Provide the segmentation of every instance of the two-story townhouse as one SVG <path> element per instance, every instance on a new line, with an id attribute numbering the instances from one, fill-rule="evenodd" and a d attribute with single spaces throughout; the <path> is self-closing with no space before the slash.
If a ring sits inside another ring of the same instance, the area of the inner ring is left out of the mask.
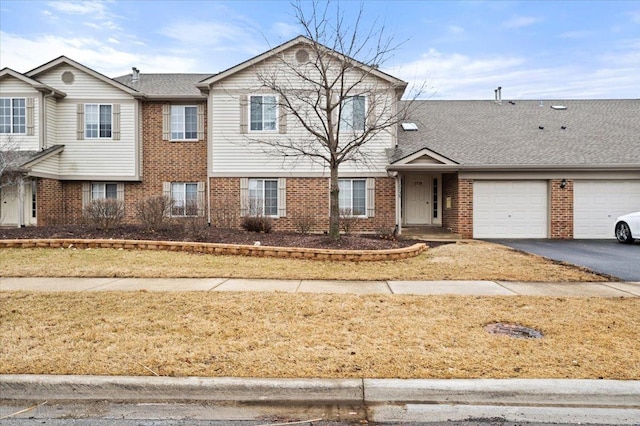
<path id="1" fill-rule="evenodd" d="M 22 75 L 8 69 L 2 70 L 0 80 L 0 98 L 4 104 L 20 102 L 20 93 L 12 93 L 14 87 L 21 86 L 23 90 L 38 90 L 39 96 L 26 97 L 27 107 L 33 109 L 26 115 L 32 117 L 33 129 L 12 128 L 10 132 L 3 128 L 1 136 L 7 147 L 7 141 L 17 142 L 9 149 L 34 154 L 19 166 L 24 178 L 21 185 L 3 188 L 3 194 L 17 192 L 20 196 L 13 198 L 13 203 L 3 203 L 5 213 L 2 223 L 8 225 L 44 224 L 74 222 L 80 220 L 83 206 L 92 199 L 109 198 L 125 199 L 125 183 L 141 181 L 141 162 L 140 93 L 66 57 L 60 57 Z M 23 112 L 15 108 L 9 113 L 4 109 L 2 120 L 14 120 L 14 116 Z M 26 183 L 31 183 L 31 191 L 20 189 Z M 19 211 L 17 220 L 15 211 Z"/>
<path id="2" fill-rule="evenodd" d="M 211 208 L 214 215 L 217 208 L 228 208 L 240 212 L 240 216 L 262 214 L 273 218 L 274 229 L 294 231 L 301 222 L 310 221 L 312 232 L 327 231 L 329 219 L 330 171 L 327 163 L 282 147 L 286 145 L 300 148 L 308 144 L 307 153 L 311 154 L 319 145 L 309 128 L 328 125 L 324 117 L 313 116 L 318 112 L 306 108 L 310 102 L 322 102 L 316 87 L 300 76 L 299 72 L 312 73 L 315 66 L 310 39 L 300 36 L 236 66 L 205 79 L 197 86 L 208 95 L 209 115 L 209 165 Z M 366 143 L 366 161 L 345 162 L 339 167 L 340 209 L 354 220 L 353 230 L 360 232 L 374 232 L 384 229 L 393 231 L 396 211 L 396 180 L 387 174 L 387 151 L 396 145 L 397 128 L 393 124 Z M 397 104 L 406 86 L 405 82 L 359 63 L 353 76 L 345 73 L 344 82 L 336 86 L 328 96 L 337 96 L 340 91 L 350 90 L 341 107 L 343 131 L 362 130 L 379 116 L 381 121 L 397 110 Z M 306 94 L 309 100 L 293 96 L 287 100 L 295 103 L 286 108 L 283 94 L 265 85 L 264 76 L 275 76 L 287 91 Z M 351 60 L 337 55 L 331 59 L 336 61 Z M 290 110 L 296 108 L 297 115 L 306 117 L 301 121 Z"/>
<path id="3" fill-rule="evenodd" d="M 206 139 L 206 98 L 194 85 L 210 74 L 160 75 L 150 74 L 141 79 L 138 72 L 119 80 L 109 78 L 66 57 L 60 57 L 23 75 L 7 68 L 0 72 L 0 117 L 3 124 L 0 134 L 0 147 L 12 161 L 1 190 L 0 226 L 15 226 L 77 223 L 81 219 L 84 206 L 93 199 L 114 198 L 124 202 L 127 222 L 135 222 L 135 207 L 138 202 L 153 195 L 166 195 L 173 199 L 172 216 L 205 216 L 207 168 Z"/>

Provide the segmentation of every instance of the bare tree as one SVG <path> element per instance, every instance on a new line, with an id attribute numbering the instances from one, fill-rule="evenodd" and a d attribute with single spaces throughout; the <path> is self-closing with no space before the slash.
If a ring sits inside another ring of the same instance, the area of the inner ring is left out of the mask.
<path id="1" fill-rule="evenodd" d="M 22 176 L 19 172 L 18 168 L 24 157 L 20 155 L 17 142 L 10 136 L 9 137 L 5 137 L 0 140 L 0 187 L 15 185 L 16 183 Z"/>
<path id="2" fill-rule="evenodd" d="M 352 162 L 366 167 L 381 160 L 384 155 L 384 148 L 373 152 L 364 148 L 373 141 L 389 140 L 406 114 L 406 109 L 411 103 L 402 103 L 404 110 L 398 102 L 408 84 L 381 72 L 379 68 L 398 47 L 385 33 L 384 25 L 373 24 L 369 29 L 363 30 L 363 10 L 362 5 L 353 21 L 346 22 L 339 4 L 314 2 L 299 2 L 293 4 L 296 19 L 302 28 L 306 39 L 301 38 L 302 47 L 286 51 L 256 66 L 258 81 L 263 87 L 277 94 L 279 109 L 296 125 L 296 131 L 270 138 L 251 137 L 251 142 L 262 147 L 264 152 L 284 158 L 293 163 L 304 158 L 330 170 L 330 212 L 329 235 L 336 240 L 340 235 L 339 187 L 338 174 L 341 165 Z M 413 100 L 420 94 L 416 90 Z"/>

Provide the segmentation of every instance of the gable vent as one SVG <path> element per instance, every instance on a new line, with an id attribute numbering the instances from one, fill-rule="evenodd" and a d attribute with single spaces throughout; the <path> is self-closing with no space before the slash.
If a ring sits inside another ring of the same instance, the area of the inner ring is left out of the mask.
<path id="1" fill-rule="evenodd" d="M 305 49 L 300 49 L 296 51 L 295 56 L 297 62 L 303 64 L 303 63 L 307 63 L 309 60 L 309 54 L 307 50 Z"/>

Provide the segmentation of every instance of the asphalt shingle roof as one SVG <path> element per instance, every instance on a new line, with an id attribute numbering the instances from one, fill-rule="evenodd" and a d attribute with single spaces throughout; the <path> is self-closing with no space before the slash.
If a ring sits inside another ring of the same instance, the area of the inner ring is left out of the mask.
<path id="1" fill-rule="evenodd" d="M 198 96 L 202 94 L 196 86 L 197 83 L 211 76 L 213 74 L 202 74 L 198 73 L 190 74 L 146 74 L 140 73 L 140 77 L 138 81 L 132 82 L 132 74 L 117 77 L 113 79 L 142 93 L 152 96 Z"/>
<path id="2" fill-rule="evenodd" d="M 414 101 L 407 122 L 417 123 L 419 131 L 399 131 L 398 148 L 394 151 L 391 161 L 395 162 L 426 148 L 446 157 L 462 165 L 523 165 L 576 166 L 637 164 L 640 170 L 640 99 L 632 100 L 560 100 L 544 101 L 541 107 L 539 101 L 513 101 L 503 100 L 501 104 L 491 101 Z M 557 105 L 565 106 L 567 110 L 557 110 L 550 107 Z"/>

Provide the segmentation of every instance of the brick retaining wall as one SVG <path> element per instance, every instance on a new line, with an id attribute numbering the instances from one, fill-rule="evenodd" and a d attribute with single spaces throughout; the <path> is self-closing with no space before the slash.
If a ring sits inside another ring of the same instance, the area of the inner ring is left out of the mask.
<path id="1" fill-rule="evenodd" d="M 179 251 L 224 255 L 234 255 L 319 260 L 344 261 L 384 261 L 405 259 L 417 256 L 427 249 L 426 243 L 418 243 L 408 247 L 384 250 L 340 250 L 282 247 L 258 246 L 212 243 L 135 240 L 76 239 L 14 239 L 10 240 L 0 240 L 0 248 L 74 248 L 78 249 L 99 248 L 150 250 Z"/>

